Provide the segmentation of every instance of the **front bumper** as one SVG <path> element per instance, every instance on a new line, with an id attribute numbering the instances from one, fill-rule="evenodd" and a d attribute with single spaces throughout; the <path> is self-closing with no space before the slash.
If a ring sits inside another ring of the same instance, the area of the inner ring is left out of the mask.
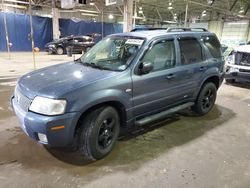
<path id="1" fill-rule="evenodd" d="M 47 116 L 38 114 L 31 112 L 30 111 L 26 112 L 20 108 L 20 107 L 14 98 L 13 97 L 11 101 L 13 109 L 21 125 L 22 130 L 30 137 L 40 143 L 48 145 L 55 147 L 60 147 L 67 146 L 73 143 L 74 139 L 74 132 L 77 122 L 79 115 L 77 112 L 71 113 L 67 113 L 62 115 L 56 116 Z M 39 140 L 38 133 L 46 135 L 47 137 L 48 142 L 43 142 Z M 51 130 L 51 128 L 57 126 L 64 126 L 64 128 L 63 129 L 55 130 Z"/>
<path id="2" fill-rule="evenodd" d="M 243 68 L 233 67 L 233 71 L 232 72 L 232 67 L 228 67 L 225 74 L 225 79 L 233 79 L 238 81 L 249 82 L 250 82 L 250 70 L 248 69 Z"/>

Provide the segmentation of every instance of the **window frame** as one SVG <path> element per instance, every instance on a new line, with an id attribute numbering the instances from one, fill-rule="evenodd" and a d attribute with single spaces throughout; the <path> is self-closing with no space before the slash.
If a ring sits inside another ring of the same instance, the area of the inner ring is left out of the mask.
<path id="1" fill-rule="evenodd" d="M 141 54 L 136 63 L 133 71 L 135 75 L 141 75 L 139 69 L 139 67 L 142 62 L 142 60 L 148 51 L 152 49 L 152 47 L 158 43 L 159 43 L 165 40 L 166 41 L 173 41 L 175 54 L 175 65 L 172 67 L 165 69 L 158 70 L 156 71 L 152 71 L 147 74 L 146 75 L 157 72 L 169 70 L 178 66 L 179 64 L 179 58 L 178 54 L 179 50 L 177 46 L 177 42 L 178 43 L 175 36 L 163 36 L 165 37 L 156 38 L 150 41 L 148 45 L 145 49 L 143 53 Z"/>
<path id="2" fill-rule="evenodd" d="M 222 48 L 221 44 L 219 40 L 216 36 L 212 35 L 202 35 L 201 38 L 201 42 L 203 46 L 204 44 L 204 49 L 205 47 L 208 52 L 209 56 L 209 57 L 206 58 L 210 58 L 221 59 L 223 57 Z M 219 57 L 214 57 L 213 55 L 206 44 L 205 43 L 204 38 L 207 38 L 205 37 L 210 37 L 216 39 L 220 46 L 221 56 Z"/>
<path id="3" fill-rule="evenodd" d="M 177 40 L 179 51 L 179 55 L 178 53 L 179 59 L 179 64 L 182 66 L 186 66 L 196 64 L 207 60 L 206 51 L 206 49 L 204 49 L 204 45 L 201 41 L 201 37 L 200 36 L 198 37 L 191 35 L 187 35 L 189 36 L 179 36 L 178 35 Z M 180 40 L 182 40 L 183 39 L 195 39 L 198 43 L 201 49 L 201 55 L 202 59 L 199 61 L 191 63 L 185 64 L 184 65 L 182 61 L 181 60 L 181 51 Z"/>

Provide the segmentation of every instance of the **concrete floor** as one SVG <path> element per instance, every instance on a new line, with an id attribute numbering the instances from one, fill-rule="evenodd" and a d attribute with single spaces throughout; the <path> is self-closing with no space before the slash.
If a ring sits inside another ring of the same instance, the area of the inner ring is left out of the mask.
<path id="1" fill-rule="evenodd" d="M 65 150 L 60 151 L 46 148 L 27 137 L 20 129 L 16 118 L 9 108 L 9 97 L 13 91 L 16 80 L 20 75 L 31 70 L 31 55 L 27 53 L 23 55 L 19 53 L 12 56 L 23 58 L 21 66 L 20 59 L 8 60 L 6 54 L 0 54 L 0 80 L 0 187 L 81 187 L 106 187 L 110 188 L 125 187 L 163 187 L 218 188 L 250 188 L 250 182 L 250 85 L 248 84 L 239 84 L 231 85 L 223 84 L 219 91 L 215 107 L 210 113 L 202 117 L 193 117 L 186 111 L 163 123 L 140 130 L 135 134 L 120 140 L 111 154 L 103 160 L 88 164 L 77 155 Z M 69 60 L 70 58 L 63 56 L 51 56 L 40 54 L 38 60 L 45 65 Z"/>

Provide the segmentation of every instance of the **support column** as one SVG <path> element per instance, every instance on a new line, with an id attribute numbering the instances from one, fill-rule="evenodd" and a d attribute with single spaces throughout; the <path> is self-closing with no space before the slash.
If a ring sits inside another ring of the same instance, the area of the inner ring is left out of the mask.
<path id="1" fill-rule="evenodd" d="M 60 12 L 59 12 L 58 8 L 55 8 L 55 4 L 54 0 L 52 0 L 52 21 L 53 35 L 53 39 L 59 39 L 60 36 L 59 23 Z"/>
<path id="2" fill-rule="evenodd" d="M 124 0 L 124 13 L 123 28 L 123 32 L 128 32 L 132 30 L 133 26 L 133 0 Z"/>
<path id="3" fill-rule="evenodd" d="M 185 16 L 184 28 L 185 27 L 189 26 L 187 24 L 188 12 L 189 4 L 188 0 L 186 2 Z"/>

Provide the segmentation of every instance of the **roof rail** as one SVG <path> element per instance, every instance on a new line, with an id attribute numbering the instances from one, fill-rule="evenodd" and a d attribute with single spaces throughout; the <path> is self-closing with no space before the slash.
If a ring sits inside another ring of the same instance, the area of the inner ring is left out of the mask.
<path id="1" fill-rule="evenodd" d="M 133 29 L 129 32 L 143 31 L 157 30 L 167 30 L 167 28 L 136 28 L 134 29 Z"/>
<path id="2" fill-rule="evenodd" d="M 167 30 L 165 31 L 170 32 L 181 32 L 185 31 L 183 32 L 188 31 L 198 31 L 201 32 L 199 31 L 207 32 L 208 30 L 204 28 L 183 28 L 179 27 L 181 28 L 175 27 L 176 28 L 172 27 L 174 28 L 170 27 L 172 28 L 167 28 Z"/>

